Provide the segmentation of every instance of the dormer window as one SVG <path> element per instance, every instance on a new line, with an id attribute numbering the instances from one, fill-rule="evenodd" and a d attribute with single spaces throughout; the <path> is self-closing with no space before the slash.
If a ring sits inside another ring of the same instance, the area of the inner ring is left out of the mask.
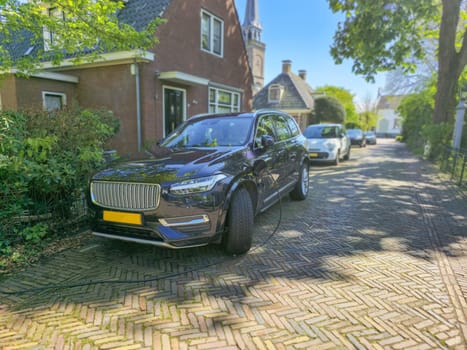
<path id="1" fill-rule="evenodd" d="M 271 103 L 279 103 L 282 97 L 283 91 L 284 91 L 284 87 L 278 84 L 274 84 L 270 86 L 268 90 L 268 102 Z"/>
<path id="2" fill-rule="evenodd" d="M 59 40 L 59 38 L 57 34 L 51 30 L 47 29 L 49 28 L 44 27 L 44 51 L 48 51 L 52 50 L 54 46 L 56 46 Z M 64 20 L 64 14 L 62 10 L 56 7 L 52 7 L 47 9 L 47 13 L 49 17 L 53 17 L 57 19 L 58 20 Z"/>
<path id="3" fill-rule="evenodd" d="M 212 54 L 223 57 L 223 38 L 224 24 L 222 20 L 209 13 L 205 11 L 201 11 L 201 49 Z"/>

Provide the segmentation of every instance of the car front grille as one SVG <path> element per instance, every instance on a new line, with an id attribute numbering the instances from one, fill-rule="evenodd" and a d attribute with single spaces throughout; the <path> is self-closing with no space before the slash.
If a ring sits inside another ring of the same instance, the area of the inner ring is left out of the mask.
<path id="1" fill-rule="evenodd" d="M 107 208 L 113 209 L 133 211 L 144 211 L 155 210 L 159 206 L 160 194 L 160 185 L 156 184 L 127 183 L 119 182 L 104 182 L 96 181 L 91 183 L 91 198 L 94 204 Z"/>

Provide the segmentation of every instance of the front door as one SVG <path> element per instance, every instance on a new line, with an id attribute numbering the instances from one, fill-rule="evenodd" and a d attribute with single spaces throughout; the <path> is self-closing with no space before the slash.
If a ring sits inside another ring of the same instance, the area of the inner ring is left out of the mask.
<path id="1" fill-rule="evenodd" d="M 166 136 L 185 120 L 185 91 L 180 89 L 164 87 L 164 134 Z"/>

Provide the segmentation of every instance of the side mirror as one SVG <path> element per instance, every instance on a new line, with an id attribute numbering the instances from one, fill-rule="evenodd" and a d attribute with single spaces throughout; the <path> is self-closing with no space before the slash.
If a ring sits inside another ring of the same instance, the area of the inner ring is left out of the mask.
<path id="1" fill-rule="evenodd" d="M 263 135 L 261 138 L 261 145 L 265 148 L 272 147 L 270 146 L 274 145 L 274 141 L 273 137 L 272 137 L 268 135 Z"/>

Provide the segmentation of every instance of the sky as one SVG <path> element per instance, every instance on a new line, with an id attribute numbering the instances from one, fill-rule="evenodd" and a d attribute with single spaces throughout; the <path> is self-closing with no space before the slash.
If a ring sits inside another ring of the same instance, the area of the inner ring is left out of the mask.
<path id="1" fill-rule="evenodd" d="M 281 73 L 283 60 L 291 59 L 292 63 L 292 70 L 296 75 L 301 68 L 307 71 L 307 81 L 312 88 L 328 85 L 343 87 L 355 95 L 354 101 L 358 106 L 370 95 L 372 100 L 376 100 L 378 88 L 384 89 L 385 83 L 385 74 L 377 75 L 375 84 L 367 83 L 362 76 L 358 76 L 352 73 L 352 61 L 346 61 L 340 65 L 336 65 L 330 53 L 330 48 L 333 42 L 333 38 L 338 22 L 344 19 L 343 14 L 333 14 L 329 8 L 327 0 L 258 0 L 260 20 L 263 28 L 262 37 L 262 42 L 266 44 L 265 67 L 265 85 Z M 243 24 L 247 0 L 235 0 L 241 24 Z"/>

